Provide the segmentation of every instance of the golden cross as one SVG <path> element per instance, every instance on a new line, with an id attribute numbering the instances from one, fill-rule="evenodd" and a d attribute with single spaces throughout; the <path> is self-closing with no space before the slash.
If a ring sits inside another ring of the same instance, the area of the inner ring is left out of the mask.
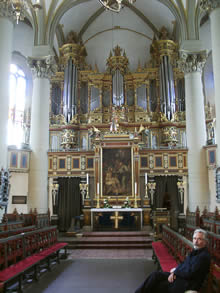
<path id="1" fill-rule="evenodd" d="M 111 220 L 115 220 L 115 229 L 118 229 L 118 225 L 120 219 L 121 221 L 123 218 L 123 216 L 119 216 L 119 212 L 117 211 L 115 211 L 115 216 L 111 216 L 110 218 Z"/>

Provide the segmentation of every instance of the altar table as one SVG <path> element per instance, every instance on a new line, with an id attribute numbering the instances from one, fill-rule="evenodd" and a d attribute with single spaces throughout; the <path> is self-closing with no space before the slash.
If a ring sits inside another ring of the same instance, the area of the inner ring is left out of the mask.
<path id="1" fill-rule="evenodd" d="M 103 230 L 101 231 L 110 230 L 121 230 L 119 231 L 128 230 L 142 230 L 142 209 L 140 208 L 92 208 L 91 211 L 91 224 L 92 230 Z"/>

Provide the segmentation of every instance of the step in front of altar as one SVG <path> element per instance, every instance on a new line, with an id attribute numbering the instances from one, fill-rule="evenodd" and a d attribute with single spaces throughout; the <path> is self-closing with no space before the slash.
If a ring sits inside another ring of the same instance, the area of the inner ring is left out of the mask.
<path id="1" fill-rule="evenodd" d="M 64 239 L 68 244 L 68 249 L 151 249 L 152 238 L 148 234 L 141 232 L 103 232 L 89 232 L 83 233 L 82 237 L 69 237 Z"/>

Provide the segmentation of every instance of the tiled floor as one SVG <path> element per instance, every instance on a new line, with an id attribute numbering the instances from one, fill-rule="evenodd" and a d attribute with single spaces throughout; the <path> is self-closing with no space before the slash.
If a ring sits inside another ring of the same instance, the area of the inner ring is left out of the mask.
<path id="1" fill-rule="evenodd" d="M 85 259 L 67 260 L 61 261 L 61 265 L 56 265 L 52 272 L 47 272 L 43 278 L 37 283 L 33 283 L 29 289 L 25 290 L 25 293 L 93 293 L 134 293 L 136 288 L 141 284 L 150 272 L 156 269 L 152 261 L 144 259 L 107 259 Z"/>
<path id="2" fill-rule="evenodd" d="M 151 260 L 152 258 L 152 250 L 150 249 L 81 249 L 76 249 L 72 251 L 69 251 L 69 259 L 103 259 L 101 258 L 108 259 L 146 259 Z"/>

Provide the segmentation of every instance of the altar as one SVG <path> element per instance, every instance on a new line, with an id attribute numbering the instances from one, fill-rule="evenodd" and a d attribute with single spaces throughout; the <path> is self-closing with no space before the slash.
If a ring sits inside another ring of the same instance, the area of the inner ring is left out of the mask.
<path id="1" fill-rule="evenodd" d="M 91 211 L 91 226 L 93 231 L 132 231 L 142 230 L 142 209 L 140 208 L 92 208 Z"/>

